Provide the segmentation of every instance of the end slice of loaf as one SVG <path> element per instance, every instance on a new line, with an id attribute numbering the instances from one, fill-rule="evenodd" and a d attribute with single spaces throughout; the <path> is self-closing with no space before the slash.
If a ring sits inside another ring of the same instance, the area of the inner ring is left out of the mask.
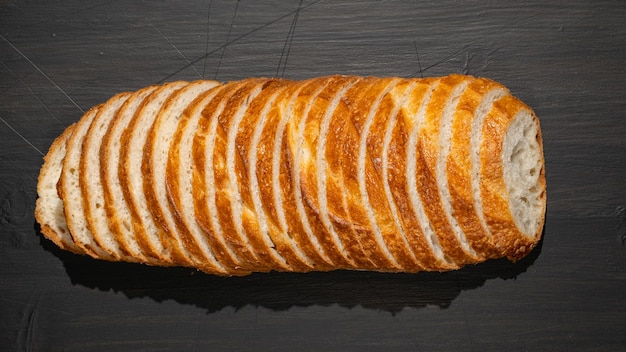
<path id="1" fill-rule="evenodd" d="M 541 236 L 545 216 L 546 198 L 545 175 L 541 132 L 538 120 L 530 108 L 513 96 L 506 95 L 494 103 L 493 108 L 486 117 L 482 129 L 480 149 L 480 196 L 483 212 L 487 225 L 493 236 L 493 240 L 498 249 L 511 260 L 517 260 L 528 254 L 536 245 Z"/>
<path id="2" fill-rule="evenodd" d="M 72 133 L 75 125 L 72 124 L 58 137 L 54 140 L 44 158 L 44 162 L 40 171 L 37 187 L 37 192 L 39 196 L 36 202 L 35 218 L 40 225 L 42 233 L 59 247 L 77 254 L 85 254 L 84 250 L 76 245 L 70 233 L 67 223 L 64 210 L 63 201 L 59 196 L 57 188 L 62 169 L 63 162 L 66 152 L 66 144 Z"/>

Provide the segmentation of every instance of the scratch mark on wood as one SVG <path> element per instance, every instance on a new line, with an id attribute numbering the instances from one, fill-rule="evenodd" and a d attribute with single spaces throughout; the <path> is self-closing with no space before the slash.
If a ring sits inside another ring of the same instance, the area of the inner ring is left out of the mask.
<path id="1" fill-rule="evenodd" d="M 59 86 L 46 74 L 31 60 L 11 42 L 7 39 L 0 33 L 0 37 L 4 41 L 15 51 L 22 57 L 32 66 L 45 78 L 58 90 L 75 106 L 82 112 L 84 113 L 84 110 Z"/>
<path id="2" fill-rule="evenodd" d="M 620 223 L 618 227 L 618 235 L 620 239 L 621 244 L 623 248 L 626 248 L 626 207 L 621 205 L 615 209 L 615 216 L 621 219 Z"/>
<path id="3" fill-rule="evenodd" d="M 210 36 L 210 19 L 212 0 L 209 0 L 207 12 L 207 17 L 206 38 L 206 42 L 204 60 L 202 74 L 202 78 L 204 78 L 205 77 L 206 67 L 208 55 Z"/>
<path id="4" fill-rule="evenodd" d="M 217 78 L 219 71 L 224 55 L 226 47 L 232 43 L 229 42 L 236 16 L 238 11 L 240 0 L 237 0 L 231 21 L 229 29 L 227 35 L 226 42 L 222 47 L 221 53 L 217 64 L 214 79 L 218 79 Z"/>
<path id="5" fill-rule="evenodd" d="M 414 77 L 418 74 L 422 75 L 426 71 L 439 65 L 457 56 L 468 49 L 470 46 L 490 36 L 498 33 L 506 29 L 512 28 L 519 23 L 527 21 L 535 17 L 545 15 L 556 10 L 555 8 L 554 10 L 540 13 L 536 13 L 522 18 L 509 24 L 499 27 L 485 34 L 467 42 L 461 49 L 457 50 L 434 63 L 409 75 L 408 77 Z"/>
<path id="6" fill-rule="evenodd" d="M 39 294 L 34 304 L 30 303 L 31 299 L 29 299 L 29 302 L 25 308 L 22 316 L 22 320 L 20 329 L 18 333 L 16 344 L 18 345 L 18 350 L 27 351 L 32 351 L 31 347 L 35 345 L 35 331 L 37 324 L 38 309 L 41 302 L 43 296 L 43 292 L 39 292 Z"/>
<path id="7" fill-rule="evenodd" d="M 33 144 L 24 136 L 11 126 L 5 119 L 0 116 L 0 121 L 1 121 L 10 129 L 23 140 L 30 146 L 34 149 L 42 156 L 46 155 Z"/>
<path id="8" fill-rule="evenodd" d="M 243 34 L 229 42 L 228 42 L 198 58 L 194 60 L 190 63 L 182 67 L 166 76 L 157 82 L 159 84 L 164 82 L 187 68 L 192 65 L 215 53 L 229 45 L 230 45 L 244 38 L 276 23 L 287 17 L 293 15 L 296 11 L 303 10 L 321 1 L 322 0 L 316 0 L 298 9 L 289 12 L 284 15 L 280 16 L 275 19 L 264 24 L 248 32 Z"/>
<path id="9" fill-rule="evenodd" d="M 52 117 L 54 119 L 58 122 L 61 122 L 56 116 L 49 108 L 39 97 L 31 88 L 22 78 L 20 75 L 11 69 L 3 62 L 2 61 L 2 66 L 13 74 L 22 84 L 35 98 L 44 108 Z"/>
<path id="10" fill-rule="evenodd" d="M 469 70 L 469 68 L 470 54 L 466 52 L 465 59 L 462 69 L 461 68 L 461 73 L 466 74 L 468 74 Z"/>
<path id="11" fill-rule="evenodd" d="M 166 35 L 153 24 L 150 20 L 146 18 L 146 20 L 151 27 L 157 32 L 177 51 L 180 56 L 184 58 L 187 63 L 191 62 L 177 47 Z M 193 64 L 191 64 L 192 69 L 197 73 L 199 77 L 202 77 L 199 71 L 197 70 Z"/>
<path id="12" fill-rule="evenodd" d="M 285 69 L 286 71 L 287 62 L 292 44 L 296 26 L 299 14 L 302 7 L 303 0 L 301 0 L 296 11 L 287 35 L 281 54 L 277 69 L 276 75 L 282 78 L 284 77 Z M 281 64 L 282 66 L 282 73 L 281 70 Z"/>
<path id="13" fill-rule="evenodd" d="M 417 46 L 417 43 L 415 39 L 413 41 L 416 55 L 417 57 L 419 72 L 421 78 L 423 78 L 423 72 L 421 64 L 421 62 Z"/>

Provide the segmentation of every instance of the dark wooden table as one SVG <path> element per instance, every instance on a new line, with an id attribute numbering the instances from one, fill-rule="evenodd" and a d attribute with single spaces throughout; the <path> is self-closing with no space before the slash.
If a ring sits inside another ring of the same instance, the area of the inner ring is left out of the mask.
<path id="1" fill-rule="evenodd" d="M 28 1 L 0 1 L 0 351 L 203 351 L 207 350 L 252 351 L 407 351 L 626 350 L 626 4 L 622 1 L 332 1 Z M 342 272 L 297 275 L 272 273 L 239 278 L 218 278 L 183 269 L 164 269 L 119 263 L 105 263 L 62 252 L 41 237 L 33 216 L 38 172 L 51 141 L 88 108 L 123 90 L 133 90 L 156 82 L 206 78 L 224 81 L 254 76 L 308 77 L 335 73 L 389 76 L 433 76 L 459 72 L 494 78 L 535 109 L 542 122 L 549 192 L 547 218 L 542 245 L 521 262 L 493 261 L 454 272 L 406 275 Z"/>

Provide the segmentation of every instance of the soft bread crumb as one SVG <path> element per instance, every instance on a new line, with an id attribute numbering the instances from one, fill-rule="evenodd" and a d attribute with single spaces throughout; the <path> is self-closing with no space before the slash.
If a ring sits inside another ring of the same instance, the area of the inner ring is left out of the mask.
<path id="1" fill-rule="evenodd" d="M 523 234 L 529 237 L 534 237 L 541 222 L 543 209 L 541 196 L 542 188 L 539 183 L 542 165 L 542 159 L 540 145 L 538 141 L 538 127 L 529 110 L 520 111 L 509 127 L 504 138 L 502 157 L 504 179 L 507 189 L 511 211 L 517 226 Z"/>

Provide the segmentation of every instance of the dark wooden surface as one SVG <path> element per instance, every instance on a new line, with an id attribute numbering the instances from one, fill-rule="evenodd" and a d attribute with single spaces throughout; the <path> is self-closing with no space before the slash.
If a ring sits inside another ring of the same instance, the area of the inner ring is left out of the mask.
<path id="1" fill-rule="evenodd" d="M 626 350 L 626 49 L 626 4 L 622 1 L 312 1 L 28 1 L 0 1 L 0 351 L 193 351 L 216 350 L 241 351 L 381 351 Z M 254 76 L 279 76 L 299 78 L 335 73 L 369 75 L 432 76 L 460 72 L 489 77 L 505 84 L 534 109 L 542 121 L 549 193 L 547 218 L 542 245 L 519 264 L 493 261 L 455 272 L 400 275 L 343 272 L 298 275 L 266 274 L 240 278 L 216 278 L 184 269 L 164 269 L 117 263 L 104 263 L 62 252 L 41 237 L 33 217 L 36 181 L 42 158 L 53 139 L 87 109 L 116 93 L 167 80 L 210 78 L 224 81 Z"/>

